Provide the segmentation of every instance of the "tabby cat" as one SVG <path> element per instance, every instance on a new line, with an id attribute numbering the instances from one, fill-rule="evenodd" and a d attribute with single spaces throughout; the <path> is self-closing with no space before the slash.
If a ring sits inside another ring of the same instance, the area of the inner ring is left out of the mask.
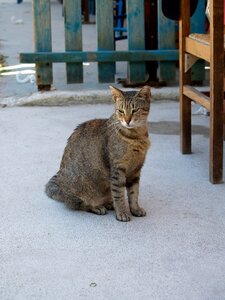
<path id="1" fill-rule="evenodd" d="M 103 215 L 107 213 L 107 209 L 115 209 L 116 216 L 117 220 L 126 222 L 130 220 L 125 200 L 125 188 L 127 189 L 128 201 L 131 214 L 138 217 L 145 216 L 146 214 L 145 210 L 139 206 L 138 201 L 140 173 L 150 144 L 148 136 L 147 119 L 150 107 L 150 98 L 151 94 L 149 86 L 145 86 L 138 92 L 124 92 L 114 87 L 110 86 L 115 105 L 115 111 L 109 119 L 96 119 L 88 121 L 78 126 L 68 140 L 62 159 L 58 173 L 50 179 L 46 186 L 46 194 L 53 199 L 63 201 L 69 207 L 73 209 L 90 211 L 99 215 Z"/>

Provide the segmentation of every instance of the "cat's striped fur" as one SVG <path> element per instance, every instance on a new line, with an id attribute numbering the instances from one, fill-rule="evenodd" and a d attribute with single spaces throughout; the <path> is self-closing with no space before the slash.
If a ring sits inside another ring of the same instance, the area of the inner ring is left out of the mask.
<path id="1" fill-rule="evenodd" d="M 126 207 L 125 196 L 125 190 L 127 190 L 129 207 L 132 215 L 137 216 L 145 216 L 145 210 L 139 206 L 138 202 L 139 184 L 141 170 L 150 144 L 147 127 L 147 119 L 150 107 L 150 86 L 145 86 L 138 92 L 123 92 L 116 88 L 110 86 L 115 104 L 115 113 L 108 119 L 97 119 L 86 122 L 78 126 L 68 140 L 62 159 L 58 173 L 50 179 L 46 186 L 46 194 L 51 198 L 62 201 L 71 208 L 89 211 L 102 215 L 107 213 L 107 209 L 115 209 L 116 218 L 121 221 L 129 221 L 130 217 Z"/>

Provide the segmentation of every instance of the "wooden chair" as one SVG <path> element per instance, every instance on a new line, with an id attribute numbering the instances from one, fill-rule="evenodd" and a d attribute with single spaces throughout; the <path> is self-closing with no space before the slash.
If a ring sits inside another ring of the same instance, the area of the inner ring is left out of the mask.
<path id="1" fill-rule="evenodd" d="M 184 154 L 191 154 L 191 99 L 206 108 L 210 111 L 210 150 L 209 165 L 210 181 L 213 183 L 220 183 L 223 178 L 223 123 L 224 119 L 223 106 L 223 99 L 224 93 L 223 89 L 224 71 L 224 28 L 223 24 L 224 4 L 224 0 L 210 0 L 210 34 L 190 34 L 190 0 L 180 0 L 179 42 L 180 82 L 180 111 L 181 133 L 181 152 Z M 191 81 L 190 74 L 190 67 L 199 57 L 210 63 L 210 93 L 208 97 L 190 85 Z"/>

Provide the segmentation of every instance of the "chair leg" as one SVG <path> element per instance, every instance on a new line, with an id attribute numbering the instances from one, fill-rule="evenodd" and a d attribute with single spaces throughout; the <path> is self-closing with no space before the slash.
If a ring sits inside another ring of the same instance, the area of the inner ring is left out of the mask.
<path id="1" fill-rule="evenodd" d="M 223 178 L 223 67 L 221 70 L 220 61 L 224 61 L 222 56 L 219 60 L 212 60 L 211 64 L 210 73 L 210 117 L 210 181 L 213 183 L 220 183 Z"/>
<path id="2" fill-rule="evenodd" d="M 223 138 L 225 142 L 225 100 L 223 100 Z"/>
<path id="3" fill-rule="evenodd" d="M 222 181 L 223 175 L 223 123 L 221 118 L 219 117 L 218 119 L 219 113 L 213 115 L 213 113 L 211 109 L 210 116 L 210 181 L 213 183 L 219 183 Z M 222 116 L 222 112 L 220 112 L 221 117 Z"/>
<path id="4" fill-rule="evenodd" d="M 225 124 L 223 124 L 223 138 L 225 142 Z"/>
<path id="5" fill-rule="evenodd" d="M 184 48 L 181 47 L 180 52 L 180 143 L 181 153 L 184 154 L 191 154 L 191 146 L 192 148 L 191 142 L 192 138 L 191 121 L 191 101 L 188 97 L 183 94 L 183 89 L 184 85 L 190 84 L 190 71 L 185 72 L 184 65 L 184 59 L 185 53 Z"/>
<path id="6" fill-rule="evenodd" d="M 179 80 L 180 84 L 180 143 L 181 153 L 186 154 L 191 154 L 191 103 L 190 99 L 183 94 L 183 89 L 184 85 L 190 84 L 191 77 L 190 76 L 190 70 L 185 73 L 185 37 L 189 35 L 190 29 L 190 5 L 189 1 L 182 0 L 180 10 L 181 8 L 181 15 L 182 17 L 179 22 L 179 64 L 180 76 Z"/>
<path id="7" fill-rule="evenodd" d="M 220 0 L 216 1 L 210 1 L 210 53 L 211 51 L 210 58 L 210 181 L 213 183 L 219 183 L 222 181 L 223 173 L 223 93 L 224 65 L 224 30 L 222 25 L 223 23 L 223 8 L 224 0 Z"/>
<path id="8" fill-rule="evenodd" d="M 180 138 L 181 138 L 180 142 L 181 150 L 182 154 L 191 154 L 192 151 L 191 150 L 192 145 L 191 144 L 191 133 L 192 135 L 191 128 L 191 100 L 181 93 L 180 98 Z"/>

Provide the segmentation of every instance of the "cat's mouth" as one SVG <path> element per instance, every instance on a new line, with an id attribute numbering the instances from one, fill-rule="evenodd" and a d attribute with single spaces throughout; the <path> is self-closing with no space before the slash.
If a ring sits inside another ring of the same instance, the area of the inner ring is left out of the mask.
<path id="1" fill-rule="evenodd" d="M 134 128 L 134 126 L 127 125 L 123 125 L 125 128 L 130 129 Z"/>
<path id="2" fill-rule="evenodd" d="M 122 126 L 128 129 L 136 129 L 140 127 L 144 127 L 147 126 L 147 120 L 132 120 L 130 121 L 132 122 L 128 123 L 124 120 L 122 120 L 120 121 Z"/>
<path id="3" fill-rule="evenodd" d="M 124 121 L 121 121 L 122 126 L 128 129 L 133 129 L 135 127 L 134 124 L 128 124 Z"/>

